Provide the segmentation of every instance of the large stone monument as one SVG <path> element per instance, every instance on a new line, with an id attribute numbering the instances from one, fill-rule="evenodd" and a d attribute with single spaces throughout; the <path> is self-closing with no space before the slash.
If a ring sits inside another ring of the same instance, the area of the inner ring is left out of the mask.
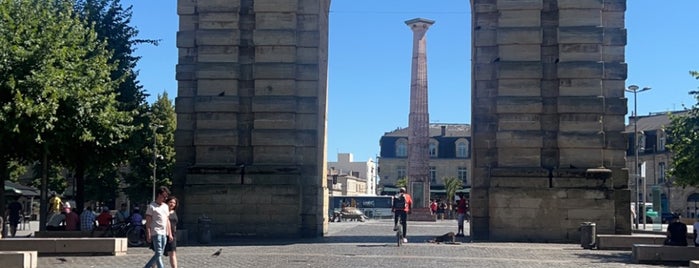
<path id="1" fill-rule="evenodd" d="M 626 34 L 624 27 L 625 0 L 472 0 L 472 96 L 473 180 L 471 193 L 472 237 L 476 240 L 513 241 L 572 242 L 580 240 L 579 226 L 584 222 L 595 222 L 598 233 L 630 233 L 630 196 L 625 159 L 626 142 L 623 135 L 626 106 L 624 92 L 627 70 L 624 57 Z"/>
<path id="2" fill-rule="evenodd" d="M 277 0 L 178 0 L 180 27 L 177 37 L 179 60 L 176 70 L 178 93 L 176 100 L 177 126 L 175 137 L 177 158 L 173 189 L 174 194 L 182 197 L 181 217 L 185 228 L 196 234 L 209 222 L 213 237 L 238 236 L 265 236 L 316 237 L 327 231 L 327 189 L 325 177 L 325 163 L 328 24 L 329 0 L 305 0 L 299 1 Z"/>
<path id="3" fill-rule="evenodd" d="M 405 22 L 413 32 L 413 38 L 411 72 L 409 123 L 408 146 L 408 168 L 407 172 L 408 182 L 408 192 L 412 193 L 414 207 L 419 208 L 429 208 L 430 189 L 429 168 L 429 124 L 428 101 L 427 66 L 426 45 L 426 33 L 428 29 L 435 21 L 421 18 L 416 18 Z"/>

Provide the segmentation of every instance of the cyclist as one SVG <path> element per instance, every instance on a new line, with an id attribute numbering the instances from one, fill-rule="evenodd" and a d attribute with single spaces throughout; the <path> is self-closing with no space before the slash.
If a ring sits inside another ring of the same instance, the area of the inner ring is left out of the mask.
<path id="1" fill-rule="evenodd" d="M 410 210 L 412 206 L 412 200 L 411 196 L 407 193 L 405 187 L 401 187 L 398 194 L 393 198 L 392 211 L 394 214 L 394 231 L 397 231 L 399 227 L 398 224 L 399 219 L 402 226 L 403 243 L 407 243 L 407 214 L 411 214 Z"/>

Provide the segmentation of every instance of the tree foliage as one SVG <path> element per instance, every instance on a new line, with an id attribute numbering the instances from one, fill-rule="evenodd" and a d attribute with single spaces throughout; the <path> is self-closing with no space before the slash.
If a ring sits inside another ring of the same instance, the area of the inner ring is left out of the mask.
<path id="1" fill-rule="evenodd" d="M 167 93 L 162 93 L 150 107 L 150 113 L 149 121 L 140 126 L 141 131 L 137 134 L 141 136 L 144 146 L 135 151 L 136 153 L 129 161 L 129 171 L 122 174 L 129 186 L 125 191 L 132 201 L 139 202 L 146 202 L 150 201 L 152 197 L 153 173 L 153 168 L 156 167 L 156 186 L 164 185 L 168 187 L 172 185 L 173 168 L 175 163 L 174 138 L 174 133 L 176 126 L 176 116 L 173 102 L 168 97 Z M 155 141 L 155 152 L 153 145 Z"/>
<path id="2" fill-rule="evenodd" d="M 457 191 L 463 188 L 462 183 L 458 178 L 452 177 L 445 177 L 447 178 L 443 178 L 447 200 L 449 200 L 449 204 L 451 205 L 451 203 L 454 199 L 454 197 Z"/>
<path id="3" fill-rule="evenodd" d="M 689 94 L 693 96 L 697 102 L 689 108 L 685 108 L 686 113 L 671 115 L 671 124 L 668 130 L 668 148 L 673 152 L 669 175 L 674 178 L 674 183 L 683 186 L 699 186 L 699 155 L 699 91 L 690 91 Z M 690 74 L 697 79 L 699 79 L 699 72 L 691 71 Z"/>

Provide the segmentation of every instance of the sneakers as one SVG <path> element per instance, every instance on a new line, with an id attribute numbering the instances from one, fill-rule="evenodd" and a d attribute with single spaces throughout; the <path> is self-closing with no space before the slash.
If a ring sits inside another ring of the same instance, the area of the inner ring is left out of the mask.
<path id="1" fill-rule="evenodd" d="M 394 225 L 393 231 L 398 231 L 398 227 L 399 229 L 398 225 Z"/>
<path id="2" fill-rule="evenodd" d="M 403 243 L 408 243 L 408 242 L 407 238 L 403 238 Z"/>

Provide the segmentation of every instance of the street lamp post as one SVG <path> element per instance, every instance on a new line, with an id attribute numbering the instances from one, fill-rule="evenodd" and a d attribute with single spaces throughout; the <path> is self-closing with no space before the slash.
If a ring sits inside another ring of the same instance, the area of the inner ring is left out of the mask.
<path id="1" fill-rule="evenodd" d="M 151 125 L 151 126 L 153 130 L 153 168 L 152 173 L 153 171 L 152 178 L 152 200 L 155 201 L 156 183 L 157 161 L 158 156 L 157 149 L 157 135 L 156 130 L 159 128 L 163 127 L 162 125 L 154 124 Z"/>
<path id="2" fill-rule="evenodd" d="M 641 216 L 641 205 L 638 203 L 641 201 L 638 197 L 639 191 L 639 181 L 640 177 L 638 144 L 639 145 L 637 124 L 638 120 L 637 103 L 637 93 L 652 89 L 649 87 L 645 87 L 641 89 L 636 85 L 631 85 L 624 91 L 629 92 L 634 94 L 634 110 L 633 114 L 634 118 L 634 141 L 635 163 L 635 187 L 636 211 L 635 228 L 638 229 L 639 225 L 639 220 Z M 645 207 L 645 195 L 642 200 Z M 645 220 L 645 215 L 643 215 L 643 216 Z"/>

